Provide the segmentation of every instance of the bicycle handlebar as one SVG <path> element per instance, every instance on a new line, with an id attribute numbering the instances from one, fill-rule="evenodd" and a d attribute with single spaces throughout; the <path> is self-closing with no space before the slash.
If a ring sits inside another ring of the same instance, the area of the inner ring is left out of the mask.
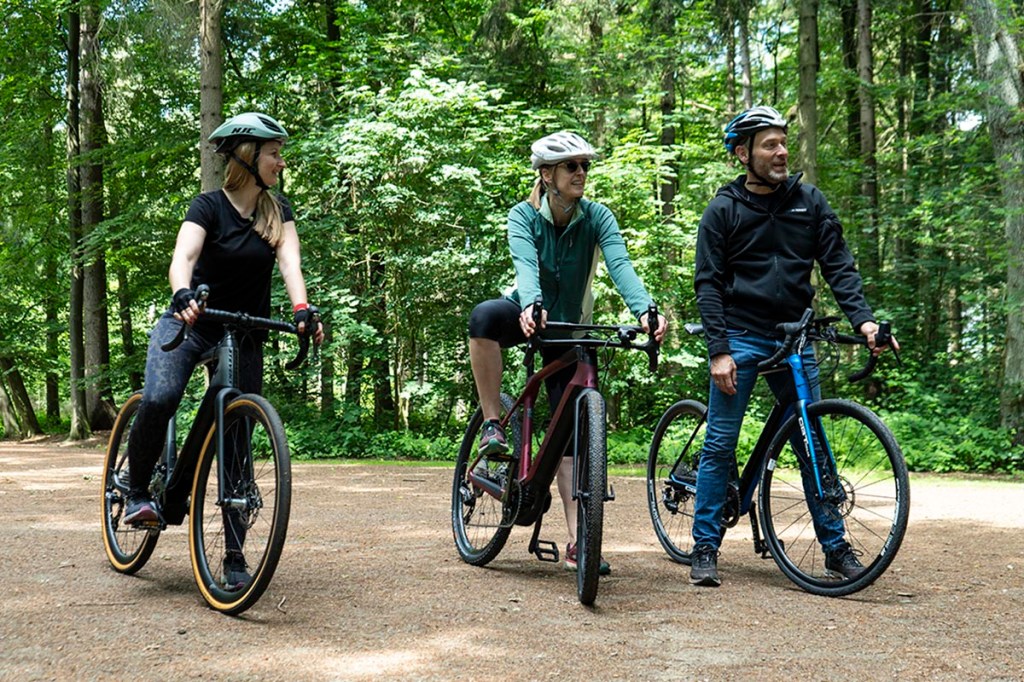
<path id="1" fill-rule="evenodd" d="M 850 345 L 867 345 L 867 338 L 863 336 L 839 334 L 833 325 L 841 318 L 835 317 L 813 318 L 813 309 L 806 309 L 799 322 L 778 324 L 777 329 L 786 335 L 781 347 L 774 355 L 758 364 L 758 370 L 763 371 L 771 368 L 792 352 L 793 347 L 801 336 L 814 341 L 820 340 L 825 342 Z M 891 322 L 882 321 L 875 336 L 875 347 L 890 347 L 897 364 L 901 365 L 899 355 L 892 343 Z M 874 372 L 879 357 L 872 352 L 863 368 L 848 375 L 847 379 L 852 383 L 859 382 Z M 703 324 L 687 323 L 683 328 L 690 334 L 697 335 L 703 333 Z"/>
<path id="2" fill-rule="evenodd" d="M 658 326 L 658 313 L 656 305 L 651 304 L 646 313 L 649 332 L 645 332 L 641 325 L 606 325 L 582 324 L 553 321 L 547 322 L 544 329 L 539 329 L 543 301 L 538 297 L 534 302 L 532 313 L 534 322 L 538 324 L 538 329 L 527 342 L 531 348 L 566 346 L 577 346 L 589 348 L 622 348 L 640 350 L 647 354 L 649 362 L 649 370 L 653 373 L 657 371 L 660 347 L 654 336 Z M 580 338 L 551 337 L 545 336 L 544 331 L 577 332 L 597 332 L 606 334 L 605 338 L 584 337 Z M 640 334 L 647 334 L 648 338 L 646 342 L 639 344 L 634 342 Z M 614 333 L 615 337 L 614 342 L 610 335 Z"/>
<path id="3" fill-rule="evenodd" d="M 196 294 L 204 318 L 224 323 L 229 326 L 247 330 L 261 329 L 291 333 L 299 337 L 299 350 L 295 357 L 284 365 L 286 369 L 293 370 L 299 367 L 308 356 L 311 333 L 300 333 L 295 325 L 285 321 L 254 316 L 240 312 L 232 312 L 206 308 L 205 303 L 209 296 L 209 287 L 203 283 L 197 287 Z M 161 350 L 168 352 L 180 346 L 188 336 L 190 325 L 183 324 L 177 335 L 170 342 L 161 345 Z M 307 325 L 316 325 L 320 319 L 319 310 L 314 306 L 310 306 L 310 319 Z"/>
<path id="4" fill-rule="evenodd" d="M 799 337 L 801 332 L 806 328 L 813 316 L 813 310 L 809 308 L 805 310 L 799 322 L 795 323 L 783 323 L 776 327 L 787 335 L 781 347 L 777 350 L 775 354 L 768 359 L 758 363 L 758 370 L 763 370 L 774 366 L 783 358 L 789 355 L 794 344 Z"/>

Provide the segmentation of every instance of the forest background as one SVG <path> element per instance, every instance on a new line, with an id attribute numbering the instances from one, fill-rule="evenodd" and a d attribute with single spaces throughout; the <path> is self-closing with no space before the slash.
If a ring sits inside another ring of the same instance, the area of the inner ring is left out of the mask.
<path id="1" fill-rule="evenodd" d="M 498 295 L 514 279 L 504 231 L 507 213 L 532 187 L 528 144 L 545 133 L 571 128 L 591 140 L 602 154 L 589 175 L 588 194 L 615 212 L 641 278 L 672 324 L 657 377 L 647 373 L 645 358 L 623 353 L 608 361 L 601 378 L 608 397 L 612 462 L 642 462 L 656 418 L 676 398 L 707 394 L 704 341 L 682 333 L 683 323 L 698 320 L 692 288 L 695 237 L 700 214 L 717 188 L 741 172 L 721 147 L 721 126 L 750 104 L 772 104 L 790 118 L 791 169 L 821 187 L 841 218 L 878 318 L 891 320 L 903 349 L 901 367 L 888 356 L 870 383 L 854 387 L 842 378 L 864 357 L 844 353 L 823 391 L 866 401 L 890 423 L 914 470 L 1019 473 L 1024 467 L 1024 73 L 1020 3 L 1001 0 L 341 0 L 0 0 L 0 179 L 0 413 L 4 438 L 48 432 L 79 438 L 108 427 L 117 407 L 141 382 L 148 331 L 169 301 L 167 269 L 176 233 L 192 196 L 217 184 L 219 169 L 204 137 L 227 116 L 252 109 L 272 114 L 291 132 L 282 189 L 296 209 L 310 300 L 324 310 L 328 337 L 317 360 L 298 373 L 283 372 L 292 348 L 285 339 L 272 342 L 265 391 L 285 418 L 293 453 L 301 457 L 454 458 L 474 395 L 467 354 L 466 321 L 474 303 Z M 631 322 L 603 269 L 597 284 L 599 320 Z M 507 355 L 509 386 L 522 382 L 521 351 Z M 274 291 L 276 313 L 291 317 L 279 280 Z M 816 301 L 821 313 L 836 312 L 823 284 Z M 767 397 L 760 396 L 752 416 L 767 413 Z"/>

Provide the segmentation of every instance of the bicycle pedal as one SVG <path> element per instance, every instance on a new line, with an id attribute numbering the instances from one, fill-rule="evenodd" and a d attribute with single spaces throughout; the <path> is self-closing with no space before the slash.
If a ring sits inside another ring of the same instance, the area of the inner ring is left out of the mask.
<path id="1" fill-rule="evenodd" d="M 541 561 L 557 563 L 560 559 L 560 555 L 556 543 L 544 540 L 537 540 L 531 549 L 534 555 Z"/>

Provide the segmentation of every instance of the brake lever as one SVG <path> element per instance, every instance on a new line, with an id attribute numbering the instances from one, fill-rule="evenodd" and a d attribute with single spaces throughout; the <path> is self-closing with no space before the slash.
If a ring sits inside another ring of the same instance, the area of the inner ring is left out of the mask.
<path id="1" fill-rule="evenodd" d="M 654 336 L 658 326 L 658 315 L 657 306 L 653 303 L 648 306 L 647 314 L 648 332 L 649 337 L 647 345 L 648 347 L 647 352 L 649 360 L 649 371 L 656 374 L 660 352 L 660 345 Z"/>

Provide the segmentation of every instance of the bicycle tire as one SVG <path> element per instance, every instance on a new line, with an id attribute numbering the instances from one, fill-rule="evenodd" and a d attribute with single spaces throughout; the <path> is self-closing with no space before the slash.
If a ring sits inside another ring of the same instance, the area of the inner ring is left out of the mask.
<path id="1" fill-rule="evenodd" d="M 646 477 L 648 507 L 655 533 L 661 545 L 672 560 L 687 565 L 691 564 L 693 513 L 697 467 L 704 436 L 706 406 L 696 400 L 681 400 L 669 407 L 661 417 L 654 431 L 648 457 Z M 674 469 L 677 476 L 669 479 Z"/>
<path id="2" fill-rule="evenodd" d="M 120 521 L 124 513 L 129 486 L 129 464 L 127 452 L 127 443 L 142 397 L 141 392 L 135 392 L 124 404 L 119 411 L 110 435 L 103 465 L 103 486 L 101 498 L 103 535 L 105 551 L 110 564 L 115 571 L 125 574 L 134 574 L 144 566 L 152 555 L 160 535 L 160 530 L 155 528 L 141 528 L 121 525 Z"/>
<path id="3" fill-rule="evenodd" d="M 902 542 L 908 523 L 910 496 L 908 474 L 904 458 L 894 436 L 878 416 L 862 405 L 847 400 L 829 399 L 810 404 L 807 409 L 810 422 L 818 425 L 829 448 L 816 448 L 820 452 L 831 450 L 834 467 L 821 467 L 823 488 L 831 493 L 835 502 L 829 506 L 843 521 L 846 540 L 866 568 L 859 576 L 847 578 L 826 569 L 824 556 L 816 533 L 799 471 L 794 469 L 798 455 L 793 443 L 804 449 L 800 423 L 796 415 L 787 420 L 773 439 L 763 466 L 759 495 L 761 525 L 772 556 L 783 573 L 804 590 L 822 596 L 846 596 L 870 586 L 891 564 Z"/>
<path id="4" fill-rule="evenodd" d="M 240 614 L 255 604 L 268 588 L 278 565 L 286 538 L 291 505 L 291 474 L 289 450 L 282 422 L 273 406 L 263 397 L 253 394 L 243 394 L 231 400 L 225 407 L 224 420 L 225 452 L 230 451 L 231 459 L 225 462 L 225 497 L 233 502 L 218 507 L 217 425 L 211 428 L 204 442 L 194 479 L 190 504 L 190 551 L 194 576 L 200 592 L 210 608 L 229 615 Z M 228 553 L 244 552 L 246 579 L 238 585 L 226 585 L 227 568 L 221 569 Z"/>
<path id="5" fill-rule="evenodd" d="M 511 531 L 510 506 L 474 487 L 468 479 L 469 467 L 477 458 L 477 444 L 484 419 L 482 411 L 479 407 L 471 417 L 462 441 L 454 470 L 451 503 L 451 515 L 453 538 L 458 552 L 463 561 L 475 566 L 484 566 L 497 557 L 506 543 Z M 511 452 L 517 453 L 520 439 L 518 419 L 514 417 L 506 430 L 506 436 Z M 514 471 L 514 463 L 505 464 L 506 469 L 503 475 L 500 464 L 488 462 L 488 473 L 494 476 L 508 475 L 510 469 Z M 503 392 L 500 396 L 502 408 L 506 413 L 512 408 L 514 400 Z"/>
<path id="6" fill-rule="evenodd" d="M 580 400 L 580 422 L 577 426 L 577 441 L 584 450 L 577 452 L 577 485 L 579 494 L 577 500 L 577 588 L 579 601 L 585 605 L 592 605 L 598 593 L 602 543 L 604 502 L 607 489 L 607 454 L 605 404 L 601 394 L 589 389 L 583 393 Z"/>

